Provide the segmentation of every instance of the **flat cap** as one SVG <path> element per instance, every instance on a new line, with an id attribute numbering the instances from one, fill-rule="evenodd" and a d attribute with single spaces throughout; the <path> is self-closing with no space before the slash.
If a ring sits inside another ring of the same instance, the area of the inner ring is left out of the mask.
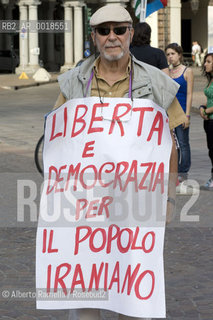
<path id="1" fill-rule="evenodd" d="M 129 13 L 125 8 L 118 4 L 110 4 L 105 6 L 104 6 L 99 9 L 91 16 L 90 23 L 91 27 L 94 27 L 101 24 L 108 22 L 127 22 L 132 23 L 132 19 Z"/>

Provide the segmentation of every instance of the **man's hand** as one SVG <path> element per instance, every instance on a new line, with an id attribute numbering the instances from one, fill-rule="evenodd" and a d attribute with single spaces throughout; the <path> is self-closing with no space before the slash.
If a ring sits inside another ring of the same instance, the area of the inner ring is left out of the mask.
<path id="1" fill-rule="evenodd" d="M 188 116 L 186 120 L 182 125 L 184 129 L 188 128 L 190 125 L 190 119 Z"/>
<path id="2" fill-rule="evenodd" d="M 168 190 L 168 194 L 167 209 L 166 222 L 167 224 L 171 222 L 173 213 L 174 213 L 176 196 L 176 187 L 177 177 L 178 159 L 176 145 L 175 141 L 172 130 L 171 132 L 172 142 L 173 142 L 171 154 L 170 159 L 170 168 L 169 177 Z"/>
<path id="3" fill-rule="evenodd" d="M 169 224 L 171 222 L 173 217 L 175 213 L 175 200 L 172 197 L 172 199 L 170 197 L 167 201 L 167 207 L 166 220 L 166 224 Z M 174 201 L 170 201 L 170 199 L 172 200 L 174 200 Z"/>

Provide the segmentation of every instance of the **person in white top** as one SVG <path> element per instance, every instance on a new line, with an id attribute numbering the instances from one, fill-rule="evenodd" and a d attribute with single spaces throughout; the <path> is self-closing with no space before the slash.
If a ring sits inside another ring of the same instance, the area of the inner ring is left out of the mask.
<path id="1" fill-rule="evenodd" d="M 194 56 L 194 61 L 196 66 L 201 67 L 201 59 L 200 61 L 201 48 L 197 41 L 193 41 L 192 44 L 192 56 Z"/>

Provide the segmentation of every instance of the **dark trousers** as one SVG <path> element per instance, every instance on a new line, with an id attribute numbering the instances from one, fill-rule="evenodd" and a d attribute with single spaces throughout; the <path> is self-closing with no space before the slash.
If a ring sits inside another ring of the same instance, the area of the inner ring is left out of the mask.
<path id="1" fill-rule="evenodd" d="M 179 125 L 179 126 L 175 128 L 175 131 L 177 138 L 179 146 L 178 155 L 178 173 L 179 175 L 184 177 L 187 178 L 187 174 L 190 168 L 191 164 L 191 154 L 189 140 L 189 128 L 184 129 L 182 125 Z"/>
<path id="2" fill-rule="evenodd" d="M 206 133 L 207 141 L 207 145 L 209 152 L 209 156 L 211 160 L 212 166 L 211 172 L 212 174 L 212 179 L 213 177 L 213 119 L 209 119 L 211 120 L 204 120 L 204 129 Z"/>

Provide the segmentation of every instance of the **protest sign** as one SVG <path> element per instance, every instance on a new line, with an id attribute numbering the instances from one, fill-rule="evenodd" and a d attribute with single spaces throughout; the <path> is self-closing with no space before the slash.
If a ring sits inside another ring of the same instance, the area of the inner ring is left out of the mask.
<path id="1" fill-rule="evenodd" d="M 101 308 L 136 317 L 165 317 L 165 303 L 163 257 L 163 251 L 168 184 L 169 162 L 172 142 L 166 112 L 150 100 L 117 98 L 105 98 L 102 104 L 96 96 L 91 98 L 71 100 L 47 115 L 45 123 L 45 135 L 43 152 L 45 177 L 40 207 L 39 223 L 37 232 L 36 267 L 37 308 L 46 309 Z"/>

